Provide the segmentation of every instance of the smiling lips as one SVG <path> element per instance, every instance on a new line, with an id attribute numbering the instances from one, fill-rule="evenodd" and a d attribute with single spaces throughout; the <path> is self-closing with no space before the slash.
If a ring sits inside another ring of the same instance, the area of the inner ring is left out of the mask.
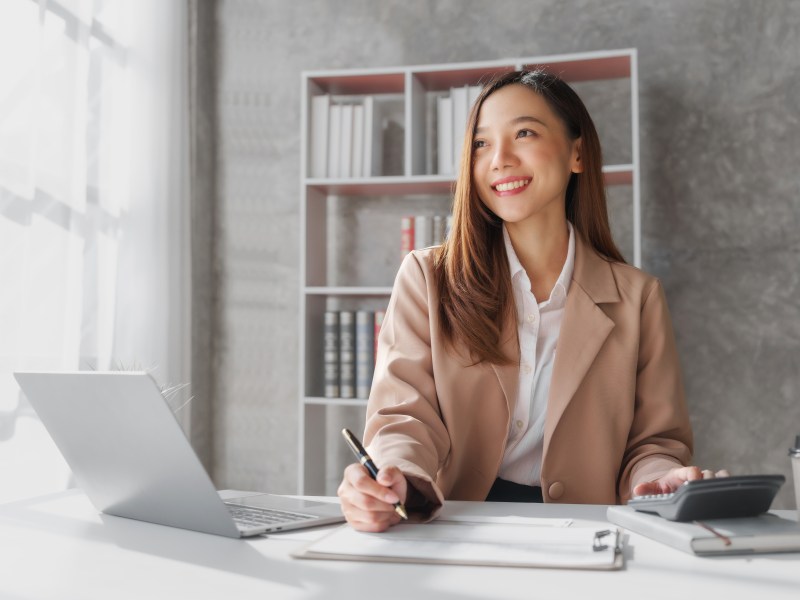
<path id="1" fill-rule="evenodd" d="M 496 194 L 500 196 L 505 196 L 517 194 L 524 190 L 530 183 L 532 179 L 528 177 L 509 177 L 500 180 L 491 185 Z"/>

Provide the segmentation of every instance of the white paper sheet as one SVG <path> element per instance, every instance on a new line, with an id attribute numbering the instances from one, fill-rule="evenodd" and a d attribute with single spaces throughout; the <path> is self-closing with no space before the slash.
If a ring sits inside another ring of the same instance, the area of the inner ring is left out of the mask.
<path id="1" fill-rule="evenodd" d="M 573 524 L 573 519 L 543 518 L 513 516 L 476 516 L 455 514 L 438 518 L 436 522 L 482 523 L 489 524 L 521 525 L 530 526 L 558 528 L 568 527 Z"/>
<path id="2" fill-rule="evenodd" d="M 597 527 L 559 527 L 532 525 L 435 521 L 424 524 L 400 524 L 385 532 L 376 534 L 359 532 L 347 525 L 338 528 L 329 535 L 311 544 L 295 556 L 302 558 L 318 558 L 360 560 L 386 560 L 404 562 L 443 563 L 483 565 L 558 567 L 567 568 L 616 568 L 621 565 L 616 547 L 617 538 L 616 530 L 601 540 L 602 550 L 594 550 Z"/>

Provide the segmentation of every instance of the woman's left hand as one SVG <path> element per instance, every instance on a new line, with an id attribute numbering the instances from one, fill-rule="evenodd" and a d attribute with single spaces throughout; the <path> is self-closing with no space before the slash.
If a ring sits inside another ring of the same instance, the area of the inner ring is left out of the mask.
<path id="1" fill-rule="evenodd" d="M 702 470 L 696 466 L 674 468 L 658 479 L 650 482 L 641 483 L 634 488 L 633 495 L 636 496 L 671 493 L 678 489 L 684 482 L 701 479 L 709 479 L 717 477 L 726 477 L 730 475 L 727 470 L 722 470 L 714 472 L 710 470 Z"/>

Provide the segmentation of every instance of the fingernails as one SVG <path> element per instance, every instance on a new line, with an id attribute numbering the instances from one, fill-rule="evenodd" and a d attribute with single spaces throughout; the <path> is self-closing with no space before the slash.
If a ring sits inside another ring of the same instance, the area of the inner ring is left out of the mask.
<path id="1" fill-rule="evenodd" d="M 399 502 L 399 497 L 394 493 L 390 492 L 390 493 L 385 494 L 384 499 L 387 502 L 391 504 L 395 504 L 395 503 Z"/>

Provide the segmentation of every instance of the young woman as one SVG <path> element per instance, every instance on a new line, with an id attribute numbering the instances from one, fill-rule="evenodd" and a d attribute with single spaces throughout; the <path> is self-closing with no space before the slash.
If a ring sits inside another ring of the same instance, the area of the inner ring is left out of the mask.
<path id="1" fill-rule="evenodd" d="M 452 231 L 442 246 L 411 252 L 400 267 L 381 331 L 373 385 L 368 405 L 365 444 L 381 471 L 375 482 L 359 464 L 348 465 L 338 492 L 346 519 L 359 530 L 381 531 L 400 520 L 392 505 L 399 501 L 422 518 L 432 518 L 445 499 L 616 504 L 634 495 L 670 491 L 685 481 L 714 475 L 689 465 L 693 444 L 675 344 L 663 291 L 658 280 L 626 264 L 609 231 L 599 138 L 585 106 L 567 83 L 542 71 L 508 73 L 484 87 L 471 113 L 454 198 Z"/>

